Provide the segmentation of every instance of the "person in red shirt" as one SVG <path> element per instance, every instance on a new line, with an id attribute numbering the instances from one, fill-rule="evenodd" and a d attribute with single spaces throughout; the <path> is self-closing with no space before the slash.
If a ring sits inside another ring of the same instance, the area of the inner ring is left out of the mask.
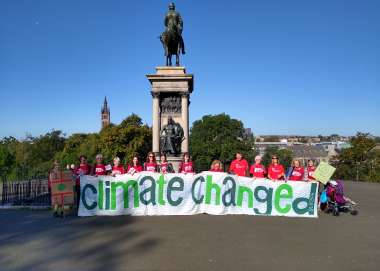
<path id="1" fill-rule="evenodd" d="M 164 174 L 169 173 L 174 173 L 174 171 L 173 167 L 171 163 L 167 162 L 167 157 L 165 153 L 161 153 L 160 158 L 159 168 L 159 172 Z"/>
<path id="2" fill-rule="evenodd" d="M 79 158 L 80 164 L 74 171 L 76 176 L 76 186 L 75 184 L 76 198 L 77 208 L 79 208 L 80 196 L 80 176 L 85 175 L 90 175 L 91 171 L 91 167 L 87 162 L 87 158 L 85 155 L 81 155 Z"/>
<path id="3" fill-rule="evenodd" d="M 309 181 L 313 181 L 316 179 L 313 176 L 314 173 L 316 168 L 315 168 L 313 160 L 308 160 L 307 173 L 307 180 Z"/>
<path id="4" fill-rule="evenodd" d="M 119 157 L 115 157 L 113 160 L 112 175 L 113 176 L 124 174 L 125 174 L 124 166 L 120 165 L 120 159 Z"/>
<path id="5" fill-rule="evenodd" d="M 240 176 L 247 176 L 248 174 L 249 165 L 247 161 L 248 160 L 243 159 L 243 155 L 240 153 L 236 153 L 236 159 L 232 161 L 230 166 L 229 171 L 232 175 L 233 174 Z"/>
<path id="6" fill-rule="evenodd" d="M 106 168 L 104 164 L 103 163 L 103 158 L 102 154 L 97 154 L 96 157 L 96 165 L 95 163 L 94 168 L 93 175 L 97 176 L 101 176 L 106 175 Z"/>
<path id="7" fill-rule="evenodd" d="M 185 174 L 190 173 L 194 173 L 193 161 L 192 163 L 189 153 L 184 153 L 183 156 L 182 162 L 180 163 L 178 173 L 183 173 Z"/>
<path id="8" fill-rule="evenodd" d="M 289 178 L 289 180 L 294 181 L 302 181 L 304 178 L 304 173 L 305 175 L 304 168 L 300 166 L 300 164 L 299 160 L 295 159 L 294 158 L 292 165 L 292 169 Z"/>
<path id="9" fill-rule="evenodd" d="M 210 170 L 212 172 L 223 172 L 223 166 L 220 160 L 214 160 L 211 165 Z"/>
<path id="10" fill-rule="evenodd" d="M 260 155 L 257 155 L 255 158 L 255 162 L 250 168 L 250 174 L 252 175 L 253 179 L 260 178 L 264 178 L 266 174 L 266 170 L 265 166 L 262 165 L 261 162 L 262 159 Z"/>
<path id="11" fill-rule="evenodd" d="M 155 154 L 153 152 L 149 152 L 147 156 L 147 159 L 145 163 L 144 164 L 144 171 L 153 172 L 158 172 L 158 166 L 156 160 Z"/>
<path id="12" fill-rule="evenodd" d="M 273 155 L 272 158 L 272 162 L 268 168 L 268 178 L 272 180 L 279 180 L 284 179 L 285 174 L 284 167 L 280 164 L 279 163 L 278 157 L 275 155 Z"/>
<path id="13" fill-rule="evenodd" d="M 80 164 L 79 167 L 76 168 L 75 173 L 75 174 L 79 176 L 84 175 L 90 175 L 91 171 L 91 167 L 87 162 L 87 157 L 85 155 L 81 155 L 79 159 L 80 160 Z M 78 182 L 79 184 L 79 181 Z"/>
<path id="14" fill-rule="evenodd" d="M 134 156 L 132 160 L 132 162 L 129 166 L 128 164 L 127 173 L 133 175 L 134 173 L 138 173 L 142 171 L 143 171 L 143 169 L 141 165 L 140 166 L 139 158 L 136 156 Z"/>

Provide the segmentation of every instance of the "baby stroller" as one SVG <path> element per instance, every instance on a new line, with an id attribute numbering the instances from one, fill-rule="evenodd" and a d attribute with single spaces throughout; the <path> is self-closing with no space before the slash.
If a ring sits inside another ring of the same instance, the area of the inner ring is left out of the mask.
<path id="1" fill-rule="evenodd" d="M 324 189 L 321 194 L 320 199 L 320 209 L 327 213 L 331 213 L 335 216 L 339 216 L 340 212 L 344 212 L 345 213 L 350 212 L 351 215 L 357 215 L 358 211 L 355 208 L 356 203 L 350 199 L 344 196 L 344 190 L 342 181 L 338 180 L 339 181 L 330 181 L 326 184 Z"/>

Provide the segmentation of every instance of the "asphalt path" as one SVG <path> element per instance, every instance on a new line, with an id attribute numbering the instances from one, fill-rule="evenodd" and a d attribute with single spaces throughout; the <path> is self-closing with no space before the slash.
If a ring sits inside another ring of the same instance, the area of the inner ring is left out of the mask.
<path id="1" fill-rule="evenodd" d="M 70 217 L 65 219 L 53 218 L 50 211 L 12 210 L 0 210 L 0 270 L 39 270 L 74 270 L 78 271 L 93 270 L 263 270 L 298 270 L 317 271 L 326 270 L 380 270 L 380 184 L 346 182 L 345 186 L 346 194 L 358 203 L 359 216 L 343 215 L 335 217 L 321 213 L 317 219 L 233 215 L 219 216 L 203 215 L 183 216 L 137 217 L 124 216 L 110 217 Z"/>

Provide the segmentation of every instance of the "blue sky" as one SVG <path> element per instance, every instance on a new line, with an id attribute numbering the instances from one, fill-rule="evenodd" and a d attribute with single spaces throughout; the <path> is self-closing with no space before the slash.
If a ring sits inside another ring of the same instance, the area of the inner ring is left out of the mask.
<path id="1" fill-rule="evenodd" d="M 240 120 L 256 134 L 299 134 L 304 135 L 333 134 L 352 135 L 359 131 L 380 135 L 380 1 L 332 0 L 310 1 L 299 0 L 233 1 L 216 1 L 184 0 L 174 2 L 184 19 L 184 37 L 187 53 L 181 60 L 188 72 L 195 74 L 195 88 L 191 98 L 190 115 L 191 123 L 206 114 L 227 113 Z M 0 0 L 0 137 L 12 135 L 22 139 L 27 132 L 36 136 L 57 128 L 69 134 L 77 132 L 97 132 L 100 128 L 100 107 L 106 94 L 111 108 L 111 122 L 118 123 L 134 111 L 148 124 L 152 123 L 150 84 L 144 75 L 155 72 L 155 67 L 164 64 L 163 49 L 157 37 L 164 30 L 163 19 L 169 1 L 77 0 L 54 1 L 50 0 Z"/>

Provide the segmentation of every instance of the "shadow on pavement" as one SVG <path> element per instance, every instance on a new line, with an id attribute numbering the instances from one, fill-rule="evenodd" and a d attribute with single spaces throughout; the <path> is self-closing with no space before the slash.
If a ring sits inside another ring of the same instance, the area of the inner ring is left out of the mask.
<path id="1" fill-rule="evenodd" d="M 130 257 L 145 253 L 156 246 L 160 239 L 155 238 L 146 238 L 142 230 L 131 227 L 134 222 L 135 218 L 130 216 L 102 217 L 90 217 L 86 218 L 70 217 L 64 219 L 52 217 L 50 212 L 44 211 L 31 211 L 15 210 L 11 211 L 2 211 L 0 219 L 0 262 L 1 270 L 107 270 L 125 270 L 125 264 Z"/>

